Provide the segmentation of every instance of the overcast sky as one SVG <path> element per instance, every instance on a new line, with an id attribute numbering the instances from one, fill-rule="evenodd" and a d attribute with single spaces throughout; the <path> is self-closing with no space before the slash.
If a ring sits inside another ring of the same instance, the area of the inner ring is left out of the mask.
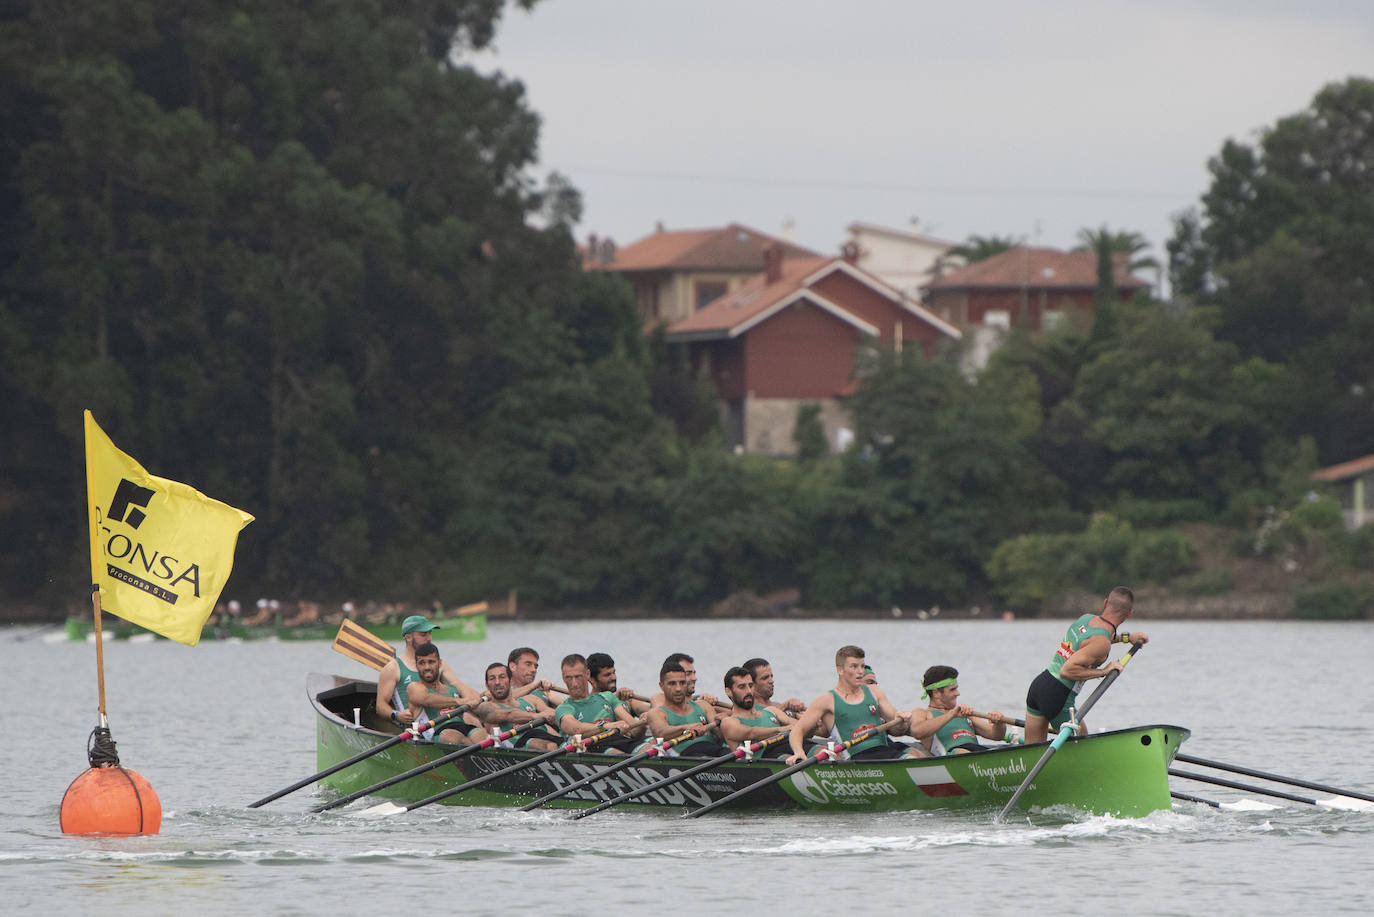
<path id="1" fill-rule="evenodd" d="M 651 232 L 658 220 L 671 229 L 712 227 L 736 221 L 773 234 L 793 222 L 797 241 L 826 252 L 836 250 L 852 220 L 904 227 L 915 216 L 924 232 L 956 242 L 973 233 L 1023 236 L 1046 245 L 1071 247 L 1080 227 L 1101 225 L 1143 233 L 1162 254 L 1172 214 L 1195 203 L 1208 184 L 1206 162 L 1229 136 L 1252 142 L 1258 130 L 1304 108 L 1323 85 L 1353 75 L 1374 76 L 1374 3 L 1369 0 L 1241 0 L 1033 3 L 997 0 L 960 4 L 894 0 L 694 0 L 545 0 L 528 13 L 508 9 L 493 52 L 477 57 L 477 66 L 519 78 L 542 119 L 540 175 L 556 168 L 583 192 L 585 209 L 578 236 L 610 235 L 622 246 Z"/>

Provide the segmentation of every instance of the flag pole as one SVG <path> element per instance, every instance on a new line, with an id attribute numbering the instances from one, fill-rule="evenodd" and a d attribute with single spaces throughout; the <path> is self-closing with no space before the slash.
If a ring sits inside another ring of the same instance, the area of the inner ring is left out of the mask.
<path id="1" fill-rule="evenodd" d="M 104 674 L 103 669 L 103 647 L 102 614 L 99 585 L 92 585 L 92 601 L 94 617 L 94 628 L 98 682 L 99 716 L 99 725 L 103 728 L 108 728 Z"/>

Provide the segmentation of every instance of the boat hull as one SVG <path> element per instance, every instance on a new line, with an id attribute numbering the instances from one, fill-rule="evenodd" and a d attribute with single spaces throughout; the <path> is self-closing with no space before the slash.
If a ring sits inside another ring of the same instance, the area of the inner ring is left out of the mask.
<path id="1" fill-rule="evenodd" d="M 1047 745 L 1009 746 L 979 754 L 880 762 L 862 761 L 815 765 L 738 799 L 729 808 L 863 812 L 1002 808 L 1046 749 Z M 1018 807 L 1029 810 L 1068 805 L 1094 813 L 1135 817 L 1171 807 L 1167 770 L 1189 730 L 1177 726 L 1149 725 L 1076 738 L 1066 743 L 1018 801 Z M 311 675 L 307 689 L 317 713 L 317 762 L 321 770 L 376 746 L 392 736 L 370 712 L 376 686 L 335 676 Z M 518 805 L 560 789 L 624 758 L 584 753 L 564 755 L 518 771 L 443 801 L 455 805 Z M 720 765 L 625 804 L 642 809 L 695 809 L 765 779 L 786 766 L 779 760 L 758 760 Z M 492 748 L 475 753 L 387 788 L 376 795 L 400 801 L 416 801 L 535 756 L 533 752 Z M 342 793 L 351 793 L 407 771 L 453 750 L 452 746 L 408 742 L 394 745 L 321 781 Z M 698 764 L 701 758 L 647 759 L 548 804 L 553 807 L 580 808 L 629 792 Z M 354 706 L 362 725 L 352 723 Z"/>

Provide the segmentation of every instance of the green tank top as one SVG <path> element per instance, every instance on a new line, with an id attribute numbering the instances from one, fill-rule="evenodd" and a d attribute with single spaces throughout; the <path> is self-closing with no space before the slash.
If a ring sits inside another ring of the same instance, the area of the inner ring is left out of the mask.
<path id="1" fill-rule="evenodd" d="M 668 726 L 680 726 L 710 723 L 709 718 L 697 703 L 689 699 L 686 704 L 691 708 L 691 712 L 684 714 L 675 713 L 666 706 L 658 707 L 665 713 Z M 687 754 L 689 749 L 693 746 L 713 738 L 707 733 L 672 747 L 676 754 Z M 667 738 L 674 738 L 671 733 Z"/>
<path id="2" fill-rule="evenodd" d="M 1096 614 L 1084 614 L 1074 621 L 1068 629 L 1064 640 L 1059 646 L 1046 670 L 1061 683 L 1076 693 L 1082 684 L 1062 677 L 1060 672 L 1064 664 L 1083 643 L 1091 637 L 1097 635 L 1105 635 L 1111 640 L 1115 634 L 1113 629 L 1098 627 L 1091 624 Z"/>
<path id="3" fill-rule="evenodd" d="M 577 699 L 567 698 L 555 710 L 555 719 L 560 725 L 564 716 L 571 713 L 578 721 L 589 724 L 598 724 L 608 723 L 616 719 L 615 709 L 625 704 L 610 692 L 593 693 L 585 698 Z"/>
<path id="4" fill-rule="evenodd" d="M 394 707 L 399 710 L 404 709 L 408 706 L 407 697 L 407 688 L 409 684 L 423 680 L 417 671 L 408 667 L 398 653 L 396 657 L 399 673 L 397 685 L 392 701 Z"/>
<path id="5" fill-rule="evenodd" d="M 977 736 L 969 719 L 964 717 L 953 717 L 934 734 L 934 744 L 932 750 L 935 755 L 943 755 L 952 754 L 958 748 L 966 746 L 978 746 Z M 936 717 L 943 716 L 947 711 L 928 708 L 930 713 Z"/>
<path id="6" fill-rule="evenodd" d="M 753 717 L 737 717 L 738 721 L 743 725 L 750 727 L 775 727 L 783 725 L 776 715 L 764 707 L 759 714 Z"/>
<path id="7" fill-rule="evenodd" d="M 445 695 L 451 697 L 457 697 L 459 692 L 456 686 L 448 684 L 441 684 L 435 689 L 430 689 L 432 693 Z M 456 705 L 450 705 L 442 708 L 427 706 L 423 707 L 423 712 L 432 721 L 439 719 L 440 711 Z M 459 724 L 455 723 L 450 725 L 461 728 Z"/>
<path id="8" fill-rule="evenodd" d="M 834 726 L 832 730 L 832 738 L 839 742 L 847 741 L 866 729 L 881 725 L 882 719 L 875 699 L 867 685 L 862 685 L 863 698 L 858 703 L 848 703 L 841 698 L 838 692 L 832 689 L 834 709 Z M 870 737 L 848 748 L 850 754 L 881 746 L 887 741 L 881 733 Z"/>

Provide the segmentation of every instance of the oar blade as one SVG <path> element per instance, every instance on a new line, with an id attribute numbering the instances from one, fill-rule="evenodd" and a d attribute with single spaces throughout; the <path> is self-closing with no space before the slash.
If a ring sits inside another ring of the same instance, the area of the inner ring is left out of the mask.
<path id="1" fill-rule="evenodd" d="M 1329 799 L 1318 799 L 1317 803 L 1324 807 L 1341 810 L 1364 812 L 1374 811 L 1374 803 L 1349 797 L 1336 796 Z"/>
<path id="2" fill-rule="evenodd" d="M 341 624 L 331 649 L 374 669 L 381 670 L 395 655 L 395 649 L 390 645 L 349 619 L 345 619 Z"/>
<path id="3" fill-rule="evenodd" d="M 1236 801 L 1220 803 L 1220 808 L 1227 811 L 1244 812 L 1265 812 L 1277 810 L 1282 807 L 1256 800 L 1243 799 Z"/>
<path id="4" fill-rule="evenodd" d="M 390 802 L 383 802 L 354 813 L 349 813 L 351 817 L 370 818 L 383 818 L 405 813 L 408 809 Z"/>

